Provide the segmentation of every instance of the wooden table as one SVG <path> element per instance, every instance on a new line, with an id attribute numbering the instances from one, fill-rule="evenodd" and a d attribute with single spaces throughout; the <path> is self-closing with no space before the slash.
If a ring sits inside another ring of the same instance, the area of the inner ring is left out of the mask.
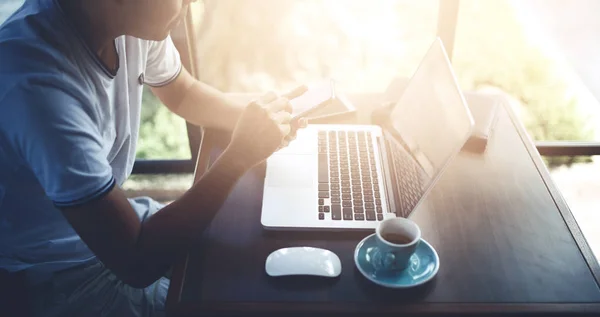
<path id="1" fill-rule="evenodd" d="M 600 268 L 565 202 L 551 178 L 533 144 L 509 105 L 502 96 L 492 95 L 466 94 L 467 101 L 471 106 L 485 102 L 501 102 L 498 120 L 484 155 L 461 153 L 449 167 L 427 199 L 410 217 L 422 227 L 422 236 L 436 248 L 440 258 L 441 266 L 436 278 L 420 288 L 408 290 L 390 290 L 375 285 L 364 278 L 355 267 L 352 256 L 355 246 L 366 234 L 340 233 L 273 233 L 262 230 L 260 218 L 264 165 L 248 172 L 239 182 L 205 234 L 204 242 L 174 267 L 167 305 L 170 315 L 230 314 L 235 315 L 274 314 L 282 317 L 293 313 L 330 314 L 334 312 L 387 313 L 398 315 L 456 315 L 504 313 L 531 313 L 546 316 L 551 312 L 571 317 L 577 313 L 600 316 Z M 279 248 L 291 246 L 311 246 L 330 249 L 341 258 L 343 270 L 338 279 L 306 278 L 271 278 L 264 272 L 264 261 L 269 253 Z M 396 83 L 386 94 L 349 96 L 357 107 L 359 123 L 368 122 L 371 109 L 381 101 L 395 98 L 401 91 Z M 209 151 L 214 157 L 220 138 L 210 131 L 205 134 L 198 166 L 201 171 L 206 165 Z"/>

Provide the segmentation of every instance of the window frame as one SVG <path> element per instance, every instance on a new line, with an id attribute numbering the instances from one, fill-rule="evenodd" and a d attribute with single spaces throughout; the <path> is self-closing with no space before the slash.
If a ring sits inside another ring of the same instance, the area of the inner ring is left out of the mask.
<path id="1" fill-rule="evenodd" d="M 541 156 L 590 156 L 600 155 L 600 142 L 564 141 L 535 141 L 534 143 Z M 458 16 L 460 5 L 460 0 L 440 0 L 438 19 L 437 35 L 442 41 L 447 51 L 450 61 L 452 61 Z"/>
<path id="2" fill-rule="evenodd" d="M 131 174 L 186 174 L 194 172 L 199 149 L 203 134 L 203 128 L 189 123 L 186 125 L 191 158 L 184 160 L 136 160 Z M 439 0 L 437 35 L 443 42 L 450 60 L 452 61 L 460 4 L 460 0 Z M 534 144 L 541 156 L 589 156 L 600 155 L 600 142 L 560 141 L 538 141 Z M 188 10 L 183 26 L 185 30 L 184 43 L 176 43 L 177 48 L 182 52 L 182 62 L 194 77 L 198 78 L 196 73 L 198 56 L 197 52 L 196 31 L 193 26 L 195 17 L 192 10 Z"/>

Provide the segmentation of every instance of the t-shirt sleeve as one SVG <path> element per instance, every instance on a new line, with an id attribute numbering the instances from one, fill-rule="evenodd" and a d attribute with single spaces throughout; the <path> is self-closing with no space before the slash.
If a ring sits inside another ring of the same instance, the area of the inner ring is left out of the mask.
<path id="1" fill-rule="evenodd" d="M 148 53 L 145 75 L 145 83 L 151 86 L 156 87 L 164 86 L 175 80 L 181 71 L 182 65 L 180 55 L 173 42 L 171 37 L 169 35 L 165 40 L 156 42 L 154 41 L 149 42 Z"/>
<path id="2" fill-rule="evenodd" d="M 15 89 L 3 100 L 5 113 L 0 120 L 0 131 L 6 136 L 16 155 L 22 159 L 25 166 L 31 170 L 50 199 L 59 207 L 77 206 L 98 198 L 111 190 L 116 184 L 103 147 L 102 138 L 90 107 L 81 103 L 86 102 L 76 99 L 63 90 L 52 87 L 29 87 Z"/>

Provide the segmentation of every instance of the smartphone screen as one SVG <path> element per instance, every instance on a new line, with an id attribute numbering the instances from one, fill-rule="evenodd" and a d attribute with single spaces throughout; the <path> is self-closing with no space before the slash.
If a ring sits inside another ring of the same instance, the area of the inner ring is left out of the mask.
<path id="1" fill-rule="evenodd" d="M 289 101 L 292 106 L 292 118 L 297 119 L 302 117 L 306 117 L 313 111 L 320 109 L 320 107 L 325 106 L 335 97 L 334 92 L 333 80 L 326 80 L 328 81 L 319 82 L 308 86 L 308 90 L 302 95 Z"/>

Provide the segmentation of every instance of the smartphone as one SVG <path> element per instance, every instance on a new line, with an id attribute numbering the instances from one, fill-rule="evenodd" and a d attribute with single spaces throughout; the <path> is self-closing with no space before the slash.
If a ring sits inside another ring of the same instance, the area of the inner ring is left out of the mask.
<path id="1" fill-rule="evenodd" d="M 308 90 L 302 95 L 289 101 L 292 106 L 292 117 L 294 121 L 301 118 L 309 118 L 311 114 L 331 104 L 335 97 L 335 88 L 333 80 L 326 80 L 328 81 L 319 82 L 308 86 Z"/>

